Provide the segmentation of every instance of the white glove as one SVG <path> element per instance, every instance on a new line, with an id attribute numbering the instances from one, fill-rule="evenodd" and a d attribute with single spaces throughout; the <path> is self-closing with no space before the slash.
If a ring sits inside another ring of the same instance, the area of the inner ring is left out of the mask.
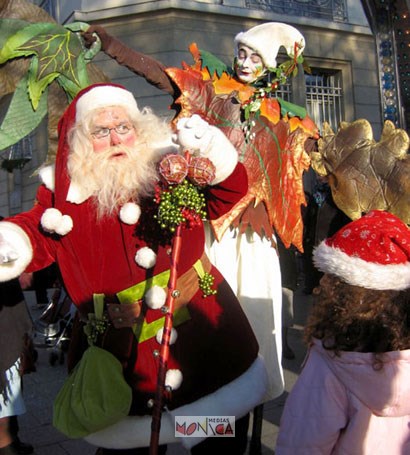
<path id="1" fill-rule="evenodd" d="M 6 264 L 10 262 L 13 262 L 17 260 L 19 256 L 17 252 L 10 243 L 5 240 L 3 235 L 1 233 L 0 235 L 0 264 Z"/>
<path id="2" fill-rule="evenodd" d="M 30 240 L 25 231 L 15 224 L 10 222 L 5 221 L 0 223 L 0 282 L 7 281 L 19 277 L 20 274 L 24 272 L 26 268 L 32 259 L 33 252 Z"/>
<path id="3" fill-rule="evenodd" d="M 179 144 L 184 150 L 188 150 L 192 154 L 210 159 L 216 167 L 215 178 L 210 184 L 214 185 L 226 179 L 234 170 L 238 161 L 238 154 L 236 150 L 229 140 L 219 128 L 210 125 L 198 115 L 194 114 L 192 117 L 180 119 L 177 124 L 177 140 Z"/>

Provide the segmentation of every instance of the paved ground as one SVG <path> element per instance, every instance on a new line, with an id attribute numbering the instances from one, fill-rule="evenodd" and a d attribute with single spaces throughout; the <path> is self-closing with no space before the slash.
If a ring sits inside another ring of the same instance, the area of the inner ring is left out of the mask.
<path id="1" fill-rule="evenodd" d="M 70 440 L 53 428 L 52 423 L 52 403 L 66 376 L 66 367 L 64 363 L 60 364 L 58 358 L 53 367 L 50 363 L 50 357 L 54 354 L 53 349 L 44 347 L 38 348 L 39 356 L 36 372 L 24 377 L 24 391 L 27 413 L 19 418 L 21 440 L 31 443 L 35 448 L 35 455 L 94 455 L 96 448 L 81 440 Z M 295 325 L 289 332 L 289 343 L 294 350 L 296 355 L 295 360 L 284 360 L 283 364 L 285 375 L 286 390 L 282 396 L 277 399 L 265 404 L 262 429 L 261 448 L 261 455 L 273 455 L 274 451 L 280 418 L 287 395 L 297 378 L 301 363 L 306 352 L 301 339 L 302 331 L 308 309 L 310 305 L 310 298 L 297 291 L 295 301 Z M 26 292 L 27 303 L 33 315 L 33 319 L 39 318 L 41 311 L 35 307 L 35 298 L 33 292 Z M 184 455 L 188 453 L 178 445 L 171 445 L 168 451 L 168 455 Z M 43 340 L 37 336 L 36 340 L 39 344 Z"/>

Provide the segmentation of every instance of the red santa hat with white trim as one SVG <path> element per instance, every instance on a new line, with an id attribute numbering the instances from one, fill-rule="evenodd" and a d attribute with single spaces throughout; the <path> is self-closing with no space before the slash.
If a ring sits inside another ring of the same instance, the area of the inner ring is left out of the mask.
<path id="1" fill-rule="evenodd" d="M 129 111 L 138 111 L 137 103 L 132 94 L 119 84 L 102 82 L 90 85 L 80 91 L 69 105 L 59 121 L 58 127 L 59 143 L 56 157 L 55 180 L 56 184 L 55 191 L 55 206 L 58 208 L 65 203 L 69 185 L 69 178 L 67 170 L 67 163 L 69 150 L 68 139 L 68 134 L 75 123 L 80 123 L 90 111 L 99 108 L 111 106 L 123 106 Z"/>
<path id="2" fill-rule="evenodd" d="M 346 225 L 331 237 L 321 242 L 316 248 L 313 254 L 313 260 L 316 267 L 324 273 L 337 276 L 349 284 L 365 288 L 377 290 L 402 290 L 410 288 L 410 229 L 405 223 L 392 214 L 384 211 L 375 210 Z"/>

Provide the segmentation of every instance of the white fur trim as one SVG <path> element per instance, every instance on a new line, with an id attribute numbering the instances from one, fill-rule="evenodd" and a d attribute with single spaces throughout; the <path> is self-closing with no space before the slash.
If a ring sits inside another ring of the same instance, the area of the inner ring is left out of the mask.
<path id="1" fill-rule="evenodd" d="M 44 211 L 40 221 L 43 228 L 46 232 L 51 233 L 56 233 L 63 236 L 72 230 L 73 226 L 72 218 L 68 215 L 62 215 L 61 211 L 55 208 L 49 208 Z"/>
<path id="2" fill-rule="evenodd" d="M 120 87 L 116 87 L 111 85 L 104 85 L 102 86 L 98 86 L 93 88 L 80 97 L 77 102 L 76 109 L 76 121 L 77 123 L 81 122 L 86 114 L 93 110 L 104 107 L 113 106 L 121 106 L 132 111 L 138 111 L 137 103 L 132 93 Z"/>
<path id="3" fill-rule="evenodd" d="M 160 438 L 160 444 L 181 442 L 185 448 L 190 449 L 205 438 L 175 438 L 175 416 L 201 416 L 234 415 L 237 419 L 242 417 L 256 406 L 261 403 L 267 388 L 268 378 L 263 359 L 259 356 L 253 363 L 247 371 L 230 383 L 210 394 L 194 402 L 171 411 L 167 410 L 162 414 Z M 128 416 L 119 422 L 105 429 L 83 438 L 89 443 L 98 447 L 122 449 L 150 446 L 151 416 Z"/>
<path id="4" fill-rule="evenodd" d="M 69 202 L 76 204 L 80 204 L 84 202 L 91 197 L 92 193 L 87 193 L 78 185 L 72 182 L 71 182 L 67 193 L 66 200 Z"/>
<path id="5" fill-rule="evenodd" d="M 165 387 L 169 387 L 173 390 L 178 390 L 181 385 L 183 380 L 183 376 L 181 371 L 178 369 L 171 369 L 166 372 L 165 383 Z"/>
<path id="6" fill-rule="evenodd" d="M 289 56 L 293 57 L 294 54 L 295 42 L 301 45 L 298 55 L 302 53 L 305 47 L 305 40 L 302 34 L 294 27 L 284 23 L 274 22 L 270 22 L 255 26 L 247 31 L 238 33 L 235 38 L 236 47 L 241 43 L 257 52 L 261 57 L 266 67 L 271 68 L 276 68 L 277 64 L 276 57 L 282 45 Z"/>
<path id="7" fill-rule="evenodd" d="M 376 290 L 403 290 L 410 287 L 410 262 L 403 264 L 391 264 L 385 265 L 366 261 L 357 257 L 349 256 L 341 250 L 328 245 L 323 241 L 314 249 L 313 259 L 314 263 L 318 269 L 325 273 L 335 275 L 339 277 L 348 284 Z"/>
<path id="8" fill-rule="evenodd" d="M 41 181 L 50 191 L 54 191 L 55 187 L 55 166 L 53 165 L 49 165 L 44 167 L 39 170 L 39 176 Z"/>
<path id="9" fill-rule="evenodd" d="M 178 337 L 178 334 L 175 328 L 171 328 L 171 331 L 169 344 L 171 345 L 175 343 Z M 156 338 L 157 342 L 160 344 L 162 343 L 163 329 L 164 331 L 163 327 L 157 331 Z"/>
<path id="10" fill-rule="evenodd" d="M 0 282 L 7 281 L 18 277 L 22 273 L 23 273 L 31 261 L 33 256 L 33 249 L 29 238 L 25 231 L 15 224 L 10 222 L 5 221 L 0 223 L 0 240 L 1 238 L 10 245 L 10 249 L 17 253 L 18 257 L 15 261 L 0 265 Z"/>
<path id="11" fill-rule="evenodd" d="M 165 304 L 167 296 L 167 293 L 162 287 L 155 285 L 146 292 L 144 299 L 146 304 L 152 309 L 159 309 Z"/>
<path id="12" fill-rule="evenodd" d="M 91 434 L 84 438 L 88 443 L 97 447 L 121 449 L 144 447 L 148 447 L 150 443 L 151 428 L 152 420 L 151 416 L 130 416 L 107 428 Z M 174 418 L 166 411 L 162 413 L 161 424 L 161 429 L 159 439 L 159 444 L 167 444 L 180 442 L 180 438 L 175 438 Z"/>
<path id="13" fill-rule="evenodd" d="M 156 254 L 151 248 L 147 247 L 142 247 L 136 252 L 135 259 L 136 263 L 140 266 L 146 269 L 152 268 L 156 263 L 157 256 Z"/>
<path id="14" fill-rule="evenodd" d="M 128 202 L 121 207 L 119 215 L 121 221 L 129 225 L 132 225 L 137 223 L 140 217 L 141 213 L 141 209 L 139 205 L 135 203 L 131 202 Z"/>

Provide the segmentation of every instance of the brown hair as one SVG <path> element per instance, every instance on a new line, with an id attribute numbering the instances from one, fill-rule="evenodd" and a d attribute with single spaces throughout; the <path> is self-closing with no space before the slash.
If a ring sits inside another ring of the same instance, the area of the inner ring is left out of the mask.
<path id="1" fill-rule="evenodd" d="M 371 352 L 376 354 L 375 359 L 381 357 L 376 355 L 386 352 L 410 348 L 410 290 L 400 291 L 390 290 L 380 291 L 349 285 L 333 275 L 325 274 L 321 280 L 320 285 L 314 292 L 314 303 L 306 325 L 304 337 L 309 346 L 314 338 L 321 340 L 324 348 L 334 351 L 336 355 L 341 351 Z"/>

